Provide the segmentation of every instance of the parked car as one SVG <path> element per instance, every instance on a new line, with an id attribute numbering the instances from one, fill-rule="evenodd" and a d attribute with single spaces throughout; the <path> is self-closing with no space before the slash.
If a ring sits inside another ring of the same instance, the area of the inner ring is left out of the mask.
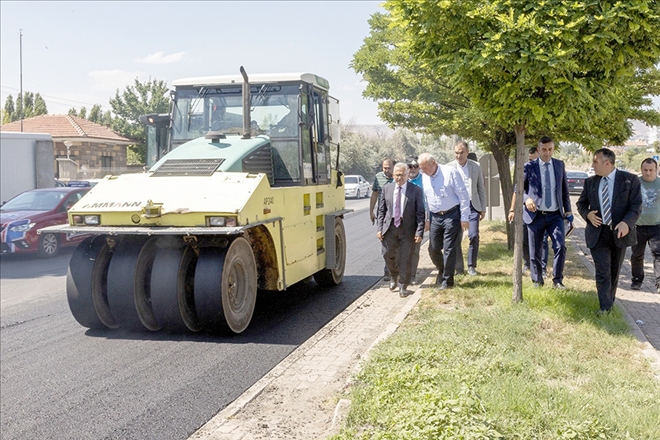
<path id="1" fill-rule="evenodd" d="M 49 226 L 67 223 L 67 211 L 91 188 L 87 187 L 55 187 L 57 188 L 38 189 L 26 191 L 9 200 L 0 207 L 0 254 L 36 253 L 41 257 L 52 257 L 58 254 L 61 247 L 78 244 L 87 235 L 79 234 L 36 233 L 39 229 Z"/>
<path id="2" fill-rule="evenodd" d="M 595 171 L 593 167 L 590 167 L 588 171 L 587 170 L 587 175 L 590 177 L 594 175 L 595 175 Z"/>
<path id="3" fill-rule="evenodd" d="M 362 175 L 346 175 L 344 178 L 345 196 L 346 198 L 353 197 L 355 198 L 368 197 L 371 195 L 371 189 L 370 185 Z"/>
<path id="4" fill-rule="evenodd" d="M 567 171 L 567 182 L 570 195 L 571 194 L 581 194 L 584 187 L 585 180 L 589 177 L 588 173 L 580 171 Z"/>

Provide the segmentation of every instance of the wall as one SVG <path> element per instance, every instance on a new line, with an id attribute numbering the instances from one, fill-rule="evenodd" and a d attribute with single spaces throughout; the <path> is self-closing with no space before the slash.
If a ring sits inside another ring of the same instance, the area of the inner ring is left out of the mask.
<path id="1" fill-rule="evenodd" d="M 5 132 L 0 132 L 0 202 L 6 201 L 24 191 L 37 188 L 51 187 L 55 186 L 53 167 L 54 157 L 54 150 L 52 137 L 48 134 Z"/>

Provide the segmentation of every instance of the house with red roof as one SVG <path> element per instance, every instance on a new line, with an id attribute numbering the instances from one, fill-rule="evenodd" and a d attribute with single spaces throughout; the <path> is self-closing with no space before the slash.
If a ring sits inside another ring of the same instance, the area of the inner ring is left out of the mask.
<path id="1" fill-rule="evenodd" d="M 54 165 L 56 178 L 68 180 L 101 178 L 108 174 L 121 174 L 127 172 L 127 146 L 135 143 L 129 139 L 124 138 L 107 127 L 76 116 L 66 115 L 41 115 L 22 120 L 22 129 L 20 120 L 8 124 L 0 125 L 0 131 L 9 132 L 41 133 L 50 134 L 53 140 L 54 148 Z"/>

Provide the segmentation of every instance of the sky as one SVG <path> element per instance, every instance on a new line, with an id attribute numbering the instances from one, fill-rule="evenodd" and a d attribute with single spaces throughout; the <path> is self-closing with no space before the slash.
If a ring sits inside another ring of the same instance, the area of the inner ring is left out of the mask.
<path id="1" fill-rule="evenodd" d="M 369 33 L 368 19 L 374 12 L 383 12 L 379 1 L 231 1 L 205 2 L 153 1 L 43 2 L 2 0 L 0 4 L 0 57 L 1 107 L 10 93 L 15 100 L 20 91 L 21 41 L 19 33 L 22 29 L 22 90 L 40 94 L 46 102 L 49 114 L 66 114 L 71 107 L 89 109 L 95 104 L 101 104 L 104 110 L 111 110 L 108 100 L 137 78 L 142 82 L 152 79 L 165 80 L 170 88 L 173 80 L 189 77 L 238 74 L 240 65 L 244 66 L 248 74 L 310 72 L 326 78 L 330 83 L 330 94 L 340 100 L 341 122 L 359 124 L 383 124 L 378 117 L 376 103 L 361 96 L 366 84 L 350 67 L 351 59 Z"/>

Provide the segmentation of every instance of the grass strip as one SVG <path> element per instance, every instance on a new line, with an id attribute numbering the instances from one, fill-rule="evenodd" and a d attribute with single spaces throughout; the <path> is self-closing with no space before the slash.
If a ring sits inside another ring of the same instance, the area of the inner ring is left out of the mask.
<path id="1" fill-rule="evenodd" d="M 420 302 L 396 333 L 373 351 L 345 397 L 352 402 L 345 424 L 333 439 L 604 439 L 660 439 L 660 386 L 619 310 L 602 317 L 597 316 L 598 302 L 593 278 L 582 265 L 578 257 L 569 246 L 563 291 L 547 287 L 534 289 L 528 275 L 523 282 L 524 303 L 511 303 L 513 258 L 507 247 L 503 221 L 482 224 L 478 277 L 458 277 L 456 288 L 445 291 L 426 289 Z"/>

